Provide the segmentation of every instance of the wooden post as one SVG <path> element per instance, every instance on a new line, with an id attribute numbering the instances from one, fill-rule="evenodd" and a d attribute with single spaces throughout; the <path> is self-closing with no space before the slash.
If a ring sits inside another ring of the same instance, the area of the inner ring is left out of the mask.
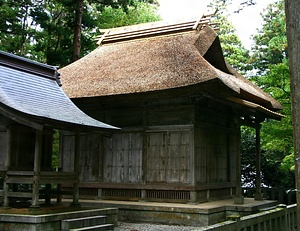
<path id="1" fill-rule="evenodd" d="M 255 128 L 256 130 L 256 192 L 254 196 L 255 200 L 263 200 L 263 195 L 261 189 L 261 161 L 260 144 L 260 129 L 261 127 L 259 123 L 258 123 Z"/>
<path id="2" fill-rule="evenodd" d="M 46 184 L 45 191 L 45 204 L 46 206 L 50 206 L 51 204 L 51 184 Z"/>
<path id="3" fill-rule="evenodd" d="M 62 202 L 62 185 L 63 184 L 59 183 L 57 185 L 57 197 L 56 202 L 57 204 L 61 204 Z"/>
<path id="4" fill-rule="evenodd" d="M 29 207 L 34 208 L 39 208 L 39 186 L 40 188 L 39 180 L 41 167 L 41 163 L 42 149 L 43 131 L 41 130 L 36 130 L 35 144 L 34 163 L 34 168 L 33 187 L 33 192 L 31 206 Z"/>
<path id="5" fill-rule="evenodd" d="M 199 204 L 198 200 L 197 199 L 197 191 L 195 190 L 191 191 L 190 192 L 190 199 L 188 203 L 189 204 Z"/>
<path id="6" fill-rule="evenodd" d="M 77 177 L 77 182 L 73 184 L 73 201 L 71 205 L 72 206 L 80 206 L 79 199 L 79 172 L 80 164 L 79 166 L 80 152 L 80 134 L 79 132 L 75 132 L 75 142 L 74 159 L 74 172 L 76 173 Z"/>
<path id="7" fill-rule="evenodd" d="M 8 127 L 7 132 L 7 150 L 5 164 L 5 170 L 6 172 L 3 184 L 3 207 L 9 207 L 9 200 L 8 196 L 9 190 L 9 185 L 6 183 L 7 179 L 7 171 L 9 171 L 11 166 L 12 150 L 12 128 L 10 127 Z"/>
<path id="8" fill-rule="evenodd" d="M 142 202 L 146 202 L 147 198 L 147 194 L 146 189 L 141 189 L 141 197 L 139 201 Z"/>
<path id="9" fill-rule="evenodd" d="M 240 125 L 238 122 L 238 126 L 236 140 L 236 196 L 234 199 L 234 203 L 237 204 L 244 204 L 244 199 L 242 195 L 241 180 L 241 134 Z"/>

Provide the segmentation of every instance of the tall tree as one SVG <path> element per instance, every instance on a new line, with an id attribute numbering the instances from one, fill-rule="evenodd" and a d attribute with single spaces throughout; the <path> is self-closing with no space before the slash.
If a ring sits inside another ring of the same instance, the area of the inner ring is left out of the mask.
<path id="1" fill-rule="evenodd" d="M 291 81 L 292 108 L 293 122 L 294 147 L 295 165 L 295 170 L 297 197 L 297 226 L 300 231 L 300 91 L 299 93 L 300 85 L 300 38 L 300 14 L 299 16 L 300 8 L 300 2 L 296 0 L 285 0 L 285 9 L 287 20 L 287 34 L 288 42 L 289 62 Z"/>
<path id="2" fill-rule="evenodd" d="M 118 27 L 149 22 L 157 21 L 161 19 L 159 15 L 157 13 L 157 9 L 155 6 L 143 3 L 138 3 L 134 6 L 129 6 L 126 13 L 123 8 L 114 8 L 110 6 L 107 6 L 102 9 L 101 13 L 101 17 L 99 18 L 100 30 L 103 29 Z"/>
<path id="3" fill-rule="evenodd" d="M 76 4 L 75 19 L 74 37 L 73 40 L 73 49 L 72 60 L 73 62 L 79 59 L 80 58 L 81 42 L 82 19 L 83 11 L 83 7 L 84 1 L 82 0 L 76 0 Z"/>
<path id="4" fill-rule="evenodd" d="M 73 50 L 72 61 L 76 61 L 80 58 L 81 42 L 82 23 L 83 15 L 84 4 L 86 4 L 85 8 L 90 6 L 88 5 L 96 4 L 109 5 L 116 8 L 120 7 L 125 10 L 126 13 L 129 5 L 130 6 L 137 4 L 135 3 L 138 2 L 142 2 L 152 4 L 157 4 L 156 0 L 90 0 L 86 1 L 82 0 L 75 0 L 75 16 L 73 44 Z"/>
<path id="5" fill-rule="evenodd" d="M 0 0 L 0 30 L 1 34 L 0 39 L 0 49 L 19 54 L 20 55 L 24 55 L 31 50 L 31 46 L 29 42 L 33 33 L 33 29 L 36 25 L 31 20 L 30 11 L 35 7 L 35 2 L 30 0 L 11 1 L 7 0 Z"/>
<path id="6" fill-rule="evenodd" d="M 98 33 L 98 28 L 104 28 L 101 23 L 105 24 L 102 19 L 103 13 L 107 15 L 106 7 L 112 5 L 114 10 L 122 12 L 124 16 L 123 24 L 131 24 L 158 20 L 155 6 L 146 1 L 136 0 L 117 1 L 111 0 L 89 1 L 83 1 L 79 11 L 75 11 L 80 7 L 74 4 L 76 0 L 47 0 L 43 1 L 37 0 L 22 0 L 18 1 L 10 0 L 0 0 L 0 49 L 12 53 L 27 57 L 40 62 L 56 65 L 61 67 L 66 65 L 93 50 L 96 46 L 94 39 Z M 106 17 L 106 21 L 113 27 L 119 24 L 118 18 L 113 17 Z M 77 20 L 74 19 L 77 13 Z M 130 2 L 130 6 L 126 5 Z"/>

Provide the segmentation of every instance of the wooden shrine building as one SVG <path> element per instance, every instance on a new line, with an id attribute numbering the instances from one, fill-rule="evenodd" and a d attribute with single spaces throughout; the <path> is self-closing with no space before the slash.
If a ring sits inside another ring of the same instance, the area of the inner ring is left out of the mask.
<path id="1" fill-rule="evenodd" d="M 283 108 L 277 101 L 242 76 L 225 62 L 217 33 L 209 25 L 207 17 L 203 16 L 201 20 L 174 24 L 152 23 L 108 30 L 98 39 L 99 47 L 81 59 L 60 70 L 64 91 L 80 109 L 92 117 L 121 128 L 110 136 L 104 136 L 85 134 L 81 137 L 85 143 L 83 152 L 90 153 L 80 162 L 80 196 L 88 198 L 131 200 L 187 202 L 193 203 L 236 196 L 238 203 L 242 203 L 240 152 L 240 126 L 244 124 L 255 127 L 259 133 L 259 125 L 267 118 L 280 120 L 282 116 L 276 112 Z M 74 135 L 65 133 L 62 139 L 62 149 L 65 154 L 68 149 L 72 154 Z M 70 167 L 63 164 L 62 167 L 66 172 Z M 257 166 L 260 173 L 259 158 Z"/>
<path id="2" fill-rule="evenodd" d="M 80 132 L 97 132 L 106 133 L 116 128 L 100 122 L 88 116 L 76 107 L 68 97 L 63 92 L 60 87 L 59 75 L 55 67 L 46 65 L 0 51 L 0 171 L 3 178 L 3 189 L 2 194 L 4 207 L 8 207 L 11 198 L 23 198 L 31 199 L 31 207 L 39 207 L 39 199 L 41 199 L 41 189 L 46 188 L 43 198 L 49 203 L 50 201 L 51 184 L 71 183 L 74 187 L 73 200 L 74 205 L 78 203 L 79 161 Z M 73 132 L 76 136 L 76 142 L 74 143 L 72 161 L 68 163 L 71 167 L 66 171 L 55 171 L 52 166 L 53 135 L 55 130 L 65 130 Z M 25 192 L 22 188 L 26 188 Z"/>

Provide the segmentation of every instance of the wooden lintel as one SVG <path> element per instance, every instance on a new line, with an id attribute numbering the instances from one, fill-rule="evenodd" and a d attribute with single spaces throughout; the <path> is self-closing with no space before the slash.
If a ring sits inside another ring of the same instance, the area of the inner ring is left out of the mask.
<path id="1" fill-rule="evenodd" d="M 13 197 L 26 198 L 30 198 L 32 197 L 32 193 L 28 192 L 9 192 L 8 195 L 9 197 Z"/>

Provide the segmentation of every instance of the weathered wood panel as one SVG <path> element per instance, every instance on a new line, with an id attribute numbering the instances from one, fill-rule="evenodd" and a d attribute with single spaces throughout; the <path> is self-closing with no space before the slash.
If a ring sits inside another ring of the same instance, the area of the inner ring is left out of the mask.
<path id="1" fill-rule="evenodd" d="M 191 131 L 170 131 L 166 132 L 152 132 L 147 134 L 147 181 L 150 182 L 183 183 L 190 183 L 191 180 L 190 171 L 194 171 L 190 169 L 190 158 L 192 154 L 192 150 L 191 146 L 192 144 L 191 135 Z"/>
<path id="2" fill-rule="evenodd" d="M 97 116 L 96 118 L 109 124 L 113 124 L 115 126 L 124 128 L 125 127 L 135 127 L 142 126 L 144 122 L 143 111 L 141 108 L 121 108 L 123 109 L 115 110 L 107 110 L 105 114 Z"/>
<path id="3" fill-rule="evenodd" d="M 227 182 L 228 177 L 227 174 L 227 147 L 226 138 L 227 134 L 223 131 L 221 129 L 219 130 L 213 129 L 209 129 L 207 132 L 207 145 L 208 157 L 207 155 L 208 161 L 208 173 L 209 177 L 208 182 L 210 183 L 223 182 Z"/>
<path id="4" fill-rule="evenodd" d="M 196 128 L 195 131 L 195 176 L 196 182 L 203 183 L 207 183 L 207 144 L 206 142 L 207 138 L 206 129 L 202 128 Z"/>
<path id="5" fill-rule="evenodd" d="M 168 125 L 177 125 L 175 124 L 181 125 L 192 124 L 193 122 L 193 115 L 194 115 L 192 106 L 185 106 L 177 105 L 175 106 L 169 106 L 153 108 L 149 109 L 148 112 L 147 125 L 151 126 Z"/>
<path id="6" fill-rule="evenodd" d="M 75 140 L 75 136 L 73 135 L 62 135 L 61 138 L 61 144 L 60 157 L 60 165 L 64 173 L 65 172 L 74 172 L 74 156 Z"/>
<path id="7" fill-rule="evenodd" d="M 164 153 L 167 153 L 166 142 L 166 138 L 167 134 L 165 133 L 151 133 L 147 135 L 147 181 L 150 182 L 164 182 L 166 181 L 165 168 L 165 161 Z"/>
<path id="8" fill-rule="evenodd" d="M 7 132 L 5 131 L 1 131 L 0 134 L 0 171 L 4 171 L 5 169 L 5 164 L 7 152 L 7 142 L 8 144 L 7 136 Z"/>
<path id="9" fill-rule="evenodd" d="M 98 182 L 99 174 L 99 156 L 101 151 L 100 148 L 100 139 L 101 137 L 97 134 L 85 134 L 80 136 L 80 181 L 83 182 Z"/>
<path id="10" fill-rule="evenodd" d="M 112 137 L 104 137 L 104 148 L 103 171 L 103 182 L 111 182 L 134 183 L 141 182 L 142 178 L 142 133 L 123 133 L 121 134 L 113 134 Z"/>

